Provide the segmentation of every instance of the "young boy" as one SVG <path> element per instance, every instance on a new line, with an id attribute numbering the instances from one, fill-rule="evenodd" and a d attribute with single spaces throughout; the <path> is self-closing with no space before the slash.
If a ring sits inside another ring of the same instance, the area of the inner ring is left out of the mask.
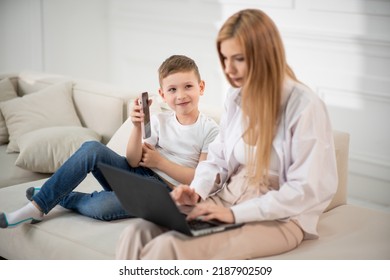
<path id="1" fill-rule="evenodd" d="M 200 113 L 198 109 L 199 98 L 204 94 L 205 83 L 201 79 L 198 68 L 194 61 L 186 56 L 174 55 L 163 62 L 159 69 L 160 95 L 173 111 L 161 113 L 152 116 L 152 133 L 151 137 L 142 141 L 141 123 L 144 117 L 138 99 L 134 101 L 133 109 L 130 116 L 133 126 L 129 139 L 126 152 L 126 157 L 120 156 L 99 142 L 93 141 L 85 142 L 44 184 L 41 189 L 30 187 L 26 192 L 26 197 L 32 201 L 25 206 L 11 213 L 0 213 L 0 228 L 14 227 L 24 223 L 40 222 L 43 216 L 58 204 L 88 217 L 106 221 L 132 217 L 131 213 L 127 213 L 121 206 L 117 198 L 100 171 L 96 166 L 101 162 L 160 181 L 169 189 L 178 184 L 188 184 L 192 181 L 197 164 L 206 158 L 208 146 L 214 139 L 219 131 L 218 125 L 211 119 Z M 83 193 L 73 191 L 91 171 L 103 188 L 101 192 Z"/>

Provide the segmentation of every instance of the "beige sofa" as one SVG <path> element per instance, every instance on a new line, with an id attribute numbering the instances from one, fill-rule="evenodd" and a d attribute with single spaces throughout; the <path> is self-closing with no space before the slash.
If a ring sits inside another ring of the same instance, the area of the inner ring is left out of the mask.
<path id="1" fill-rule="evenodd" d="M 36 162 L 29 163 L 28 160 L 33 161 L 24 156 L 24 167 L 32 167 L 27 169 L 23 168 L 23 162 L 20 153 L 11 152 L 7 152 L 8 144 L 5 140 L 8 131 L 4 129 L 4 125 L 8 122 L 13 125 L 14 130 L 27 129 L 31 127 L 21 128 L 18 122 L 17 118 L 27 118 L 31 120 L 40 117 L 36 115 L 41 111 L 55 110 L 59 107 L 63 107 L 65 102 L 63 96 L 55 96 L 57 90 L 56 86 L 61 84 L 67 86 L 66 90 L 69 90 L 73 108 L 80 122 L 78 123 L 73 120 L 66 122 L 62 121 L 63 117 L 59 121 L 62 126 L 81 126 L 89 129 L 97 133 L 103 143 L 107 143 L 114 133 L 125 120 L 127 113 L 127 104 L 136 94 L 120 88 L 105 84 L 98 83 L 85 80 L 77 80 L 64 76 L 31 72 L 23 72 L 18 74 L 0 74 L 0 102 L 13 101 L 19 97 L 31 97 L 40 96 L 35 98 L 29 98 L 27 102 L 22 102 L 21 98 L 16 104 L 7 107 L 9 120 L 5 123 L 4 117 L 0 112 L 0 188 L 21 183 L 28 182 L 49 177 L 53 171 L 49 168 L 39 166 L 33 166 Z M 38 112 L 34 112 L 20 116 L 15 114 L 15 111 L 22 110 L 27 106 L 28 109 L 33 106 L 37 107 Z M 10 93 L 8 81 L 12 83 L 14 93 Z M 25 142 L 33 141 L 29 138 L 25 138 Z M 22 164 L 16 165 L 18 159 Z M 39 125 L 46 126 L 39 121 Z M 49 118 L 53 117 L 48 112 Z"/>
<path id="2" fill-rule="evenodd" d="M 322 216 L 318 228 L 320 236 L 318 240 L 304 241 L 299 248 L 281 255 L 272 256 L 266 259 L 390 259 L 390 214 L 347 204 L 346 198 L 347 192 L 347 181 L 349 136 L 345 133 L 334 131 L 334 138 L 336 150 L 339 178 L 338 192 L 326 211 Z M 0 256 L 7 259 L 113 259 L 118 238 L 122 230 L 130 223 L 131 219 L 107 222 L 98 221 L 79 215 L 57 206 L 41 223 L 24 225 L 15 229 L 0 230 Z M 31 186 L 41 186 L 45 179 L 6 187 L 0 189 L 0 211 L 11 211 L 26 204 L 25 189 Z M 113 122 L 111 129 L 107 126 L 104 140 L 110 139 L 107 144 L 112 149 L 119 153 L 124 154 L 126 142 L 131 128 L 131 122 L 127 121 L 119 128 L 118 122 Z M 77 189 L 86 192 L 101 188 L 92 176 L 88 176 Z M 108 111 L 102 115 L 106 117 L 119 112 L 118 121 L 125 112 L 120 109 L 124 103 L 119 102 L 115 109 L 105 102 L 103 107 L 108 107 Z M 99 89 L 99 94 L 108 99 L 117 97 L 111 97 L 111 92 L 106 92 L 98 85 L 89 84 L 89 88 Z M 100 130 L 104 124 L 101 120 L 93 123 L 98 125 Z M 90 91 L 88 95 L 93 95 Z M 94 101 L 96 97 L 91 97 Z M 91 100 L 86 104 L 91 104 Z"/>

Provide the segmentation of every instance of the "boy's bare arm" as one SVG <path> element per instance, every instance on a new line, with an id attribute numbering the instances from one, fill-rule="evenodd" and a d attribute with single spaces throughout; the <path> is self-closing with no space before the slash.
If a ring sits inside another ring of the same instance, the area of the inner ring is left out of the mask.
<path id="1" fill-rule="evenodd" d="M 194 168 L 186 167 L 179 165 L 164 158 L 160 163 L 159 163 L 157 168 L 165 173 L 169 176 L 177 181 L 182 183 L 183 184 L 190 184 L 194 177 L 195 170 Z"/>
<path id="2" fill-rule="evenodd" d="M 194 177 L 195 172 L 195 168 L 185 167 L 181 165 L 175 163 L 161 156 L 157 150 L 149 145 L 145 144 L 143 150 L 143 154 L 142 159 L 139 165 L 150 168 L 156 168 L 168 175 L 170 177 L 183 184 L 190 184 Z M 207 158 L 207 154 L 203 153 L 200 156 L 199 161 L 205 160 Z"/>
<path id="3" fill-rule="evenodd" d="M 126 158 L 130 166 L 135 167 L 139 166 L 139 164 L 142 158 L 142 136 L 141 121 L 143 120 L 143 116 L 140 110 L 141 108 L 138 102 L 138 98 L 134 102 L 133 109 L 130 116 L 133 125 L 128 142 L 126 152 Z"/>
<path id="4" fill-rule="evenodd" d="M 181 183 L 189 185 L 192 181 L 194 179 L 196 166 L 195 168 L 187 167 L 177 164 L 166 159 L 165 158 L 165 162 L 163 161 L 161 162 L 161 166 L 159 169 L 167 174 L 172 178 Z M 199 162 L 206 159 L 207 157 L 207 153 L 201 153 L 199 157 Z"/>
<path id="5" fill-rule="evenodd" d="M 189 185 L 192 181 L 194 177 L 196 167 L 194 168 L 186 167 L 179 165 L 164 158 L 163 160 L 159 162 L 159 164 L 157 168 L 165 173 L 169 176 L 177 181 L 182 183 L 183 184 L 187 184 Z M 206 159 L 207 158 L 207 154 L 201 154 L 199 160 L 199 162 Z"/>

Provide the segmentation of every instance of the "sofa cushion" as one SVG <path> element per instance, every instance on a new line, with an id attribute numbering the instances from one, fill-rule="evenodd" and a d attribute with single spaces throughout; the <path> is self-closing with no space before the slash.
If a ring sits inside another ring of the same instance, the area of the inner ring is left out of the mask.
<path id="1" fill-rule="evenodd" d="M 52 174 L 44 173 L 38 173 L 27 170 L 19 167 L 14 164 L 19 154 L 17 153 L 7 153 L 6 151 L 7 145 L 0 145 L 0 189 L 6 187 L 18 184 L 37 180 L 48 177 Z"/>
<path id="2" fill-rule="evenodd" d="M 21 135 L 18 139 L 18 145 L 20 149 L 20 153 L 15 163 L 18 166 L 31 171 L 43 173 L 54 173 L 84 142 L 93 140 L 97 141 L 101 141 L 101 136 L 92 130 L 84 127 L 75 127 L 51 127 L 35 130 Z"/>
<path id="3" fill-rule="evenodd" d="M 289 260 L 293 259 L 308 260 L 312 259 L 319 260 L 390 260 L 390 243 L 389 239 L 390 233 L 390 213 L 382 211 L 370 209 L 359 206 L 346 204 L 339 206 L 325 213 L 320 217 L 318 229 L 319 235 L 319 239 L 309 240 L 304 240 L 301 245 L 297 248 L 284 254 L 267 257 L 264 259 L 275 260 Z"/>
<path id="4" fill-rule="evenodd" d="M 73 78 L 55 74 L 26 71 L 18 73 L 17 83 L 18 95 L 21 96 L 37 92 L 46 88 L 53 85 L 66 82 L 73 82 L 74 80 Z"/>
<path id="5" fill-rule="evenodd" d="M 125 119 L 125 110 L 126 102 L 124 99 L 118 98 L 113 95 L 105 94 L 86 88 L 82 88 L 76 80 L 73 89 L 73 99 L 75 103 L 75 109 L 84 127 L 89 127 L 101 135 L 102 135 L 102 142 L 106 144 Z"/>
<path id="6" fill-rule="evenodd" d="M 9 259 L 21 259 L 25 260 L 38 259 L 48 260 L 49 259 L 63 259 L 67 260 L 74 259 L 84 259 L 88 260 L 99 259 L 114 259 L 116 243 L 122 231 L 133 219 L 123 219 L 107 222 L 89 218 L 63 208 L 58 205 L 46 215 L 43 222 L 36 224 L 26 224 L 16 228 L 4 230 L 0 230 L 0 256 Z M 26 204 L 25 190 L 29 187 L 34 186 L 36 187 L 41 186 L 46 180 L 40 180 L 23 184 L 0 189 L 0 211 L 12 211 Z M 99 191 L 103 189 L 90 173 L 85 180 L 74 190 L 76 191 L 90 193 L 97 189 Z"/>
<path id="7" fill-rule="evenodd" d="M 133 123 L 131 122 L 131 118 L 128 118 L 116 132 L 107 144 L 108 149 L 109 148 L 120 155 L 125 156 L 126 154 L 127 143 L 130 136 L 130 133 L 133 127 Z"/>
<path id="8" fill-rule="evenodd" d="M 17 94 L 9 78 L 5 78 L 0 81 L 0 102 L 6 101 L 17 97 Z M 8 143 L 9 139 L 9 136 L 5 121 L 0 109 L 0 145 Z"/>
<path id="9" fill-rule="evenodd" d="M 0 103 L 0 107 L 2 111 L 7 127 L 9 134 L 9 143 L 7 147 L 7 152 L 19 152 L 19 148 L 17 144 L 17 139 L 25 133 L 41 128 L 55 126 L 81 126 L 81 123 L 76 113 L 73 102 L 72 95 L 72 82 L 66 82 L 64 83 L 56 84 L 48 87 L 33 94 L 29 94 L 19 98 L 16 98 Z"/>

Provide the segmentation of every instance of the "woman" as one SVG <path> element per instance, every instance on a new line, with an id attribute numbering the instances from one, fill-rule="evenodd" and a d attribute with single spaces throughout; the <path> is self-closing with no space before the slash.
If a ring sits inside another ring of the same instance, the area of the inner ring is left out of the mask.
<path id="1" fill-rule="evenodd" d="M 196 238 L 188 237 L 173 231 L 168 231 L 146 221 L 137 219 L 122 233 L 117 249 L 117 258 L 144 259 L 248 259 L 278 254 L 294 249 L 305 239 L 318 238 L 316 229 L 319 217 L 330 202 L 337 188 L 337 173 L 331 126 L 325 105 L 313 92 L 298 81 L 286 62 L 283 44 L 277 28 L 271 19 L 263 11 L 250 9 L 238 12 L 229 18 L 220 29 L 217 40 L 217 47 L 221 63 L 232 89 L 228 94 L 225 104 L 225 112 L 222 118 L 220 134 L 210 146 L 207 160 L 198 165 L 191 186 L 181 185 L 171 193 L 177 203 L 195 206 L 189 215 L 189 219 L 201 216 L 205 220 L 215 219 L 228 223 L 245 222 L 244 226 L 233 230 Z"/>

